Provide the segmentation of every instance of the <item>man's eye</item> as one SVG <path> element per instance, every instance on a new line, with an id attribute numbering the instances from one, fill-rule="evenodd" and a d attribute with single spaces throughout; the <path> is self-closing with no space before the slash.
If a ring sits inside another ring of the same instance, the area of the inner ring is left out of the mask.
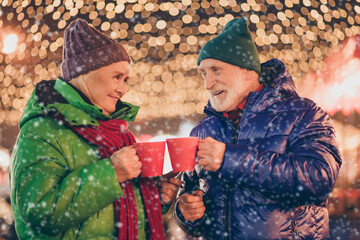
<path id="1" fill-rule="evenodd" d="M 214 72 L 218 72 L 219 69 L 218 68 L 214 68 L 213 70 Z"/>
<path id="2" fill-rule="evenodd" d="M 130 78 L 125 78 L 124 80 L 125 84 L 129 79 Z"/>

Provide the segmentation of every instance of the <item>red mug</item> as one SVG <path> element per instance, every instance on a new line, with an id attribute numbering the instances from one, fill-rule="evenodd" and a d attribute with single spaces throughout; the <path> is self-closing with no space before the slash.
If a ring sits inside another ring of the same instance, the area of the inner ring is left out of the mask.
<path id="1" fill-rule="evenodd" d="M 193 171 L 196 163 L 196 154 L 198 143 L 199 141 L 197 137 L 186 137 L 182 138 L 172 138 L 166 139 L 167 144 L 170 158 L 172 167 L 174 172 L 180 172 Z"/>
<path id="2" fill-rule="evenodd" d="M 165 149 L 165 141 L 160 141 L 162 142 L 147 142 L 135 143 L 133 144 L 135 148 L 140 160 L 142 164 L 141 171 L 141 176 L 144 177 L 150 177 L 161 176 L 163 172 L 164 157 Z"/>

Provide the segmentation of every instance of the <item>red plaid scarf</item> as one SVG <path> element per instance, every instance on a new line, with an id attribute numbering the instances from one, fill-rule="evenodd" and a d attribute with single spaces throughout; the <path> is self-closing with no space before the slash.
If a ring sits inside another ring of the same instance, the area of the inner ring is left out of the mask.
<path id="1" fill-rule="evenodd" d="M 127 130 L 127 124 L 126 120 L 116 119 L 104 121 L 97 120 L 100 126 L 95 126 L 91 125 L 87 126 L 72 126 L 68 124 L 73 131 L 77 133 L 91 143 L 97 146 L 101 158 L 108 158 L 116 151 L 125 146 L 129 146 L 136 141 L 132 133 Z M 115 216 L 115 220 L 118 233 L 118 239 L 121 240 L 130 239 L 128 240 L 138 239 L 138 219 L 137 210 L 133 186 L 131 181 L 127 181 L 120 184 L 125 195 L 114 202 Z M 147 233 L 151 240 L 166 240 L 165 235 L 161 210 L 161 204 L 157 188 L 152 178 L 138 178 L 141 193 L 146 212 L 146 216 L 149 223 L 149 230 Z M 55 116 L 58 118 L 66 122 L 66 120 L 61 116 Z"/>

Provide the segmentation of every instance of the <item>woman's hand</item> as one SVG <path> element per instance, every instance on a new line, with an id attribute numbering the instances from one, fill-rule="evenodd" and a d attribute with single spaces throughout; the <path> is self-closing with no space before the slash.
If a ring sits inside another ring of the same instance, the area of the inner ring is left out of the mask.
<path id="1" fill-rule="evenodd" d="M 167 174 L 160 177 L 157 181 L 157 182 L 159 189 L 159 194 L 163 205 L 167 205 L 171 203 L 175 198 L 181 184 L 182 183 L 180 179 L 174 178 L 178 173 L 176 172 L 171 172 Z"/>
<path id="2" fill-rule="evenodd" d="M 121 183 L 134 178 L 140 175 L 142 163 L 139 160 L 139 158 L 134 147 L 132 146 L 127 146 L 129 147 L 124 147 L 117 151 L 113 153 L 111 157 L 110 158 L 117 175 L 118 182 Z"/>

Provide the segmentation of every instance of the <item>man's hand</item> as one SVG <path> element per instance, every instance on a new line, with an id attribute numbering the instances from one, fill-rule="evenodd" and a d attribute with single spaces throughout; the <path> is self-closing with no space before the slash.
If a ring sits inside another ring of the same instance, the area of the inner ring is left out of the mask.
<path id="1" fill-rule="evenodd" d="M 207 138 L 199 140 L 198 150 L 197 155 L 199 158 L 198 164 L 208 171 L 216 171 L 220 168 L 223 158 L 225 151 L 226 146 L 224 143 L 217 141 L 211 137 L 207 137 Z"/>
<path id="2" fill-rule="evenodd" d="M 186 193 L 180 196 L 178 204 L 179 209 L 184 218 L 189 221 L 194 221 L 199 219 L 202 218 L 205 212 L 205 208 L 204 203 L 202 197 L 204 194 L 204 192 L 200 190 L 197 190 L 189 194 Z"/>
<path id="3" fill-rule="evenodd" d="M 130 180 L 140 175 L 142 163 L 139 160 L 139 158 L 134 147 L 132 146 L 127 146 L 129 147 L 124 147 L 117 151 L 112 154 L 110 158 L 117 175 L 118 181 L 120 183 Z"/>
<path id="4" fill-rule="evenodd" d="M 178 173 L 179 172 L 170 172 L 162 176 L 157 179 L 157 183 L 159 188 L 159 192 L 162 202 L 162 204 L 166 205 L 171 204 L 171 203 L 176 197 L 176 195 L 181 184 L 182 183 L 180 179 L 174 178 Z"/>

